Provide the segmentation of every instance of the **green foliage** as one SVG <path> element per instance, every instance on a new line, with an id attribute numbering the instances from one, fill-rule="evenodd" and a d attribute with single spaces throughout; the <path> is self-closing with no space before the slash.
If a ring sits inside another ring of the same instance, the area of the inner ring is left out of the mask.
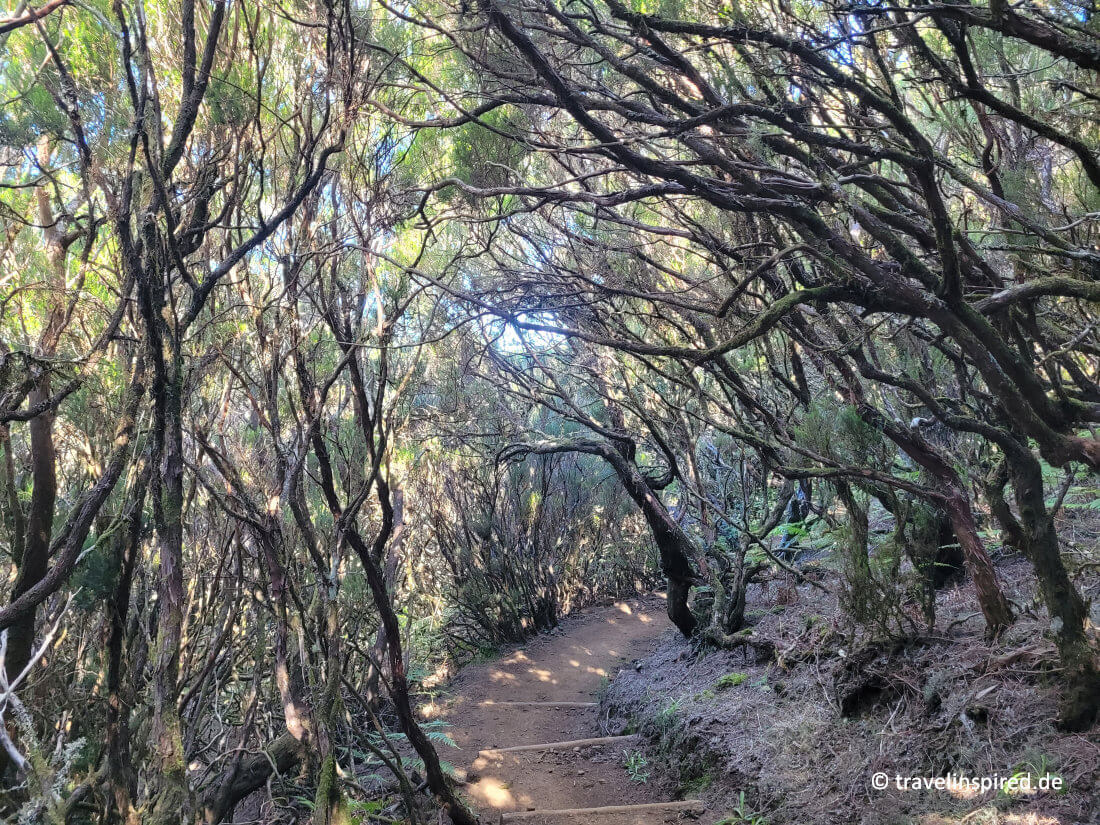
<path id="1" fill-rule="evenodd" d="M 719 678 L 715 683 L 714 689 L 721 691 L 740 686 L 748 680 L 748 674 L 741 672 L 731 672 Z"/>
<path id="2" fill-rule="evenodd" d="M 803 444 L 847 463 L 859 463 L 878 460 L 884 462 L 888 449 L 881 432 L 866 422 L 854 407 L 837 403 L 835 399 L 825 396 L 811 402 L 801 422 L 795 429 L 796 439 Z"/>
<path id="3" fill-rule="evenodd" d="M 1025 777 L 1029 778 L 1032 789 L 1036 788 L 1040 780 L 1045 777 L 1061 778 L 1060 788 L 1052 792 L 1058 795 L 1065 794 L 1069 789 L 1062 773 L 1058 768 L 1058 758 L 1034 749 L 1029 749 L 1018 763 L 1013 766 L 1011 778 L 1023 781 Z M 998 791 L 998 798 L 1004 799 L 1010 796 L 1003 788 Z"/>
<path id="4" fill-rule="evenodd" d="M 695 588 L 693 608 L 739 630 L 748 569 L 771 562 L 754 535 L 774 498 L 777 473 L 816 478 L 814 519 L 776 529 L 830 555 L 852 632 L 891 636 L 913 630 L 912 600 L 934 621 L 937 523 L 926 506 L 951 483 L 929 477 L 885 433 L 913 432 L 969 485 L 985 476 L 1007 442 L 975 424 L 1000 427 L 1015 444 L 1073 468 L 1086 445 L 1095 371 L 1094 286 L 1100 194 L 1077 147 L 1100 144 L 1092 75 L 1070 58 L 992 27 L 969 25 L 962 40 L 922 15 L 880 26 L 878 5 L 852 18 L 821 2 L 630 0 L 630 9 L 671 19 L 759 28 L 766 36 L 661 32 L 663 45 L 607 8 L 559 2 L 560 16 L 529 6 L 517 18 L 553 72 L 513 48 L 480 7 L 339 5 L 196 4 L 196 53 L 201 56 L 216 8 L 227 13 L 199 105 L 178 5 L 81 0 L 0 36 L 0 396 L 22 408 L 38 370 L 50 370 L 55 394 L 75 379 L 51 414 L 58 484 L 52 539 L 61 540 L 111 456 L 125 388 L 142 365 L 136 435 L 79 562 L 50 595 L 53 607 L 74 591 L 73 627 L 99 628 L 119 581 L 117 538 L 104 530 L 147 482 L 155 530 L 141 533 L 122 662 L 143 672 L 123 679 L 138 763 L 157 715 L 167 711 L 169 735 L 220 771 L 227 726 L 266 725 L 283 711 L 271 643 L 278 622 L 310 708 L 353 716 L 338 675 L 355 687 L 378 629 L 378 608 L 348 531 L 372 538 L 401 627 L 409 682 L 422 688 L 457 659 L 493 657 L 587 603 L 651 589 L 665 577 L 653 534 L 636 501 L 665 506 L 708 557 L 708 585 Z M 29 753 L 35 818 L 58 818 L 63 796 L 102 755 L 38 742 L 63 719 L 94 743 L 104 741 L 103 634 L 65 632 L 50 652 L 17 734 Z M 32 494 L 29 423 L 6 422 L 0 529 L 11 547 Z M 670 468 L 670 482 L 629 494 L 603 459 L 574 453 L 503 461 L 505 446 L 561 439 L 610 442 L 652 482 Z M 384 736 L 333 724 L 338 752 L 380 772 Z M 1069 490 L 1057 528 L 1100 510 L 1100 491 L 1091 480 Z M 655 716 L 667 752 L 686 740 L 683 698 L 668 701 Z M 1003 311 L 986 311 L 990 296 L 1044 279 L 1046 286 Z M 893 486 L 907 513 L 886 538 L 878 500 Z M 1042 498 L 1055 505 L 1066 469 L 1042 461 Z M 1060 9 L 1013 6 L 1023 25 L 1053 26 Z M 179 750 L 169 770 L 144 770 L 140 794 L 155 797 L 161 775 L 185 773 Z M 728 673 L 695 700 L 748 685 L 746 673 Z M 835 290 L 771 318 L 797 289 Z M 961 296 L 951 295 L 944 265 L 954 259 L 965 270 Z M 163 433 L 166 400 L 180 401 L 181 428 Z M 336 761 L 321 754 L 324 783 L 338 796 Z M 85 800 L 90 811 L 108 806 L 98 776 Z M 1095 22 L 1074 20 L 1060 30 L 1071 43 Z M 690 765 L 681 776 L 709 785 L 710 766 Z M 182 502 L 168 497 L 168 475 L 181 471 Z M 740 797 L 735 821 L 763 824 Z M 168 380 L 155 367 L 160 356 L 183 373 Z M 429 739 L 451 746 L 446 729 L 430 723 Z M 975 84 L 1004 106 L 988 107 L 973 96 Z M 175 623 L 182 655 L 162 645 Z M 152 449 L 167 434 L 184 454 Z M 178 163 L 163 150 L 186 135 Z M 387 529 L 400 492 L 404 519 Z M 649 773 L 638 753 L 631 777 Z"/>
<path id="5" fill-rule="evenodd" d="M 607 696 L 609 692 L 611 684 L 611 679 L 606 675 L 601 675 L 595 694 L 597 702 L 602 703 Z"/>
<path id="6" fill-rule="evenodd" d="M 506 105 L 497 109 L 482 118 L 481 123 L 470 127 L 468 136 L 460 136 L 456 146 L 456 163 L 460 176 L 464 172 L 468 175 L 470 182 L 480 186 L 500 185 L 506 183 L 517 170 L 518 163 L 526 154 L 522 144 L 514 139 L 524 128 L 526 120 L 520 110 Z"/>
<path id="7" fill-rule="evenodd" d="M 623 751 L 624 761 L 624 766 L 631 781 L 642 784 L 647 782 L 651 774 L 648 765 L 648 761 L 644 753 L 638 750 Z"/>
<path id="8" fill-rule="evenodd" d="M 379 800 L 349 800 L 347 804 L 348 811 L 355 821 L 364 825 L 380 821 L 380 816 L 388 806 L 389 799 Z"/>
<path id="9" fill-rule="evenodd" d="M 683 795 L 688 796 L 704 793 L 712 787 L 717 780 L 717 772 L 713 769 L 708 769 L 697 775 L 680 783 L 679 788 Z"/>
<path id="10" fill-rule="evenodd" d="M 677 698 L 669 698 L 653 718 L 658 729 L 663 732 L 671 731 L 677 723 L 680 711 L 684 703 L 683 697 Z"/>
<path id="11" fill-rule="evenodd" d="M 211 83 L 206 100 L 212 125 L 221 126 L 240 126 L 246 123 L 251 113 L 249 96 L 247 90 L 253 87 L 254 81 L 250 65 L 241 63 L 235 63 L 230 66 L 226 75 L 218 78 Z"/>
<path id="12" fill-rule="evenodd" d="M 119 560 L 109 541 L 94 542 L 89 541 L 89 547 L 85 550 L 83 559 L 72 576 L 74 587 L 78 589 L 72 602 L 83 611 L 94 610 L 112 595 L 119 575 Z"/>
<path id="13" fill-rule="evenodd" d="M 744 791 L 740 791 L 737 803 L 729 815 L 720 820 L 716 825 L 769 825 L 769 819 L 762 814 L 753 811 L 747 804 Z"/>

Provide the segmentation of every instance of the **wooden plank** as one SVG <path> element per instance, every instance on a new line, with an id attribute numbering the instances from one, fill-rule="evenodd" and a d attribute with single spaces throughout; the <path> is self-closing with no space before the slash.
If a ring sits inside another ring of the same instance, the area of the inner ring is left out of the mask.
<path id="1" fill-rule="evenodd" d="M 700 800 L 684 800 L 679 801 L 630 805 L 620 805 L 589 808 L 539 810 L 503 813 L 501 821 L 505 823 L 525 819 L 543 817 L 572 817 L 623 814 L 642 812 L 702 811 L 706 808 Z"/>
<path id="2" fill-rule="evenodd" d="M 609 744 L 635 740 L 639 738 L 638 734 L 620 736 L 612 736 L 574 740 L 499 748 L 486 749 L 479 751 L 479 756 L 484 757 L 495 756 L 501 754 L 527 751 L 554 750 Z"/>
<path id="3" fill-rule="evenodd" d="M 599 704 L 595 702 L 573 701 L 500 701 L 488 700 L 479 702 L 479 706 L 486 707 L 536 707 L 559 708 L 584 708 L 595 707 Z"/>

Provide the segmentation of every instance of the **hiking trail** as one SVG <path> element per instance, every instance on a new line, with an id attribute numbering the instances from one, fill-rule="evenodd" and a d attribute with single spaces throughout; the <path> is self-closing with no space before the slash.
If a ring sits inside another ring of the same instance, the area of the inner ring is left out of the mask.
<path id="1" fill-rule="evenodd" d="M 453 683 L 444 716 L 452 725 L 451 733 L 459 749 L 446 754 L 449 761 L 466 770 L 465 793 L 487 825 L 516 822 L 525 825 L 565 825 L 590 822 L 594 825 L 667 825 L 704 812 L 699 802 L 675 800 L 661 794 L 654 776 L 644 783 L 632 780 L 625 766 L 626 753 L 642 752 L 637 737 L 607 737 L 600 732 L 597 698 L 601 686 L 621 668 L 653 651 L 660 637 L 669 627 L 661 600 L 628 600 L 587 610 L 565 620 L 557 630 L 531 640 L 527 645 L 499 659 L 465 667 Z"/>

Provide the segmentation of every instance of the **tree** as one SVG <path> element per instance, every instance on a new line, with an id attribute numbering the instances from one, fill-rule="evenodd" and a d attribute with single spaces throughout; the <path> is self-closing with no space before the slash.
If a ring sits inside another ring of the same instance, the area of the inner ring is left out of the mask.
<path id="1" fill-rule="evenodd" d="M 554 3 L 483 3 L 452 28 L 444 15 L 417 22 L 484 78 L 447 119 L 406 121 L 417 129 L 479 128 L 546 148 L 559 166 L 522 160 L 511 181 L 490 185 L 451 176 L 430 191 L 451 188 L 497 202 L 501 220 L 541 209 L 583 215 L 559 234 L 601 244 L 595 226 L 619 223 L 664 244 L 681 238 L 711 258 L 714 275 L 689 278 L 647 259 L 648 279 L 624 289 L 614 280 L 575 273 L 571 291 L 516 289 L 505 281 L 495 294 L 459 294 L 523 331 L 567 336 L 638 357 L 709 366 L 775 329 L 800 338 L 809 318 L 849 306 L 866 318 L 893 318 L 921 332 L 930 349 L 957 366 L 957 395 L 946 405 L 916 384 L 843 355 L 847 369 L 903 390 L 922 412 L 958 432 L 982 438 L 1025 472 L 1031 462 L 1096 467 L 1097 441 L 1084 430 L 1095 418 L 1094 383 L 1070 328 L 1082 331 L 1079 301 L 1095 301 L 1094 258 L 1075 219 L 1056 227 L 1054 199 L 1071 215 L 1085 216 L 1097 186 L 1096 160 L 1089 146 L 1072 136 L 1080 110 L 1090 105 L 1074 81 L 1057 96 L 1027 97 L 1000 72 L 1005 62 L 1057 54 L 1085 70 L 1091 65 L 1080 33 L 1019 13 L 1008 24 L 935 9 L 928 27 L 906 12 L 819 5 L 800 13 L 761 5 L 711 24 L 685 6 L 686 17 L 641 13 L 613 0 L 568 12 Z M 1082 648 L 1084 622 L 1052 539 L 1031 544 L 1071 685 L 1096 685 L 1095 651 Z M 896 425 L 885 430 L 933 475 L 938 505 L 946 510 L 979 578 L 988 621 L 994 630 L 1008 620 L 974 536 L 970 506 L 948 468 Z M 613 314 L 632 304 L 668 324 L 661 339 L 650 322 L 622 323 Z M 1077 728 L 1095 716 L 1095 704 L 1068 701 L 1062 716 Z M 1024 157 L 1029 150 L 1056 162 L 1062 174 L 1031 174 Z M 1043 300 L 1060 317 L 1053 327 L 1026 310 L 1024 300 Z M 1048 535 L 1039 509 L 1026 507 L 1034 536 Z M 1050 354 L 1037 364 L 1025 341 Z M 1029 461 L 1017 448 L 1027 441 L 1037 446 Z M 968 172 L 968 165 L 983 169 L 984 183 Z M 1022 233 L 1035 244 L 1014 243 Z"/>

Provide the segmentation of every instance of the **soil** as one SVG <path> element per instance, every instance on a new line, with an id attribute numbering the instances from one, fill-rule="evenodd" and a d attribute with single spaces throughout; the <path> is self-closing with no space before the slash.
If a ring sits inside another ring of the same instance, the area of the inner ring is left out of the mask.
<path id="1" fill-rule="evenodd" d="M 669 633 L 651 654 L 613 680 L 601 703 L 605 731 L 639 730 L 664 794 L 704 796 L 715 816 L 761 825 L 1100 825 L 1100 725 L 1085 733 L 1066 733 L 1056 728 L 1058 663 L 1049 632 L 1049 621 L 1037 606 L 1029 565 L 1019 559 L 1000 559 L 997 572 L 1022 615 L 1000 639 L 987 641 L 971 586 L 964 583 L 941 592 L 937 602 L 937 632 L 901 642 L 877 644 L 849 634 L 834 597 L 786 580 L 750 588 L 748 613 L 754 637 L 773 643 L 779 659 L 759 660 L 752 650 L 727 651 L 702 648 Z M 873 789 L 870 778 L 877 772 L 906 777 L 1049 775 L 1061 778 L 1064 790 L 1018 794 L 941 790 Z M 1097 577 L 1081 578 L 1082 589 L 1097 605 L 1100 589 Z"/>
<path id="2" fill-rule="evenodd" d="M 662 825 L 687 821 L 750 825 L 1100 825 L 1100 725 L 1085 733 L 1067 733 L 1056 728 L 1059 664 L 1029 564 L 1016 556 L 999 556 L 996 570 L 1019 617 L 999 639 L 988 640 L 971 585 L 963 581 L 938 593 L 935 631 L 887 643 L 861 636 L 847 624 L 836 597 L 786 577 L 750 587 L 747 614 L 753 637 L 778 655 L 758 655 L 755 649 L 718 650 L 684 640 L 670 625 L 660 599 L 631 601 L 584 611 L 564 620 L 559 628 L 496 660 L 466 666 L 451 684 L 445 701 L 424 710 L 447 719 L 458 748 L 442 752 L 466 779 L 465 794 L 487 823 L 497 824 L 505 812 L 603 807 L 701 798 L 706 808 L 698 814 L 645 812 L 522 819 L 530 825 Z M 875 790 L 870 779 L 878 771 L 893 777 L 1058 777 L 1064 789 L 1023 793 L 973 792 L 966 789 Z M 481 756 L 481 749 L 636 733 L 629 743 Z M 1100 570 L 1089 564 L 1078 577 L 1078 585 L 1093 605 L 1093 626 L 1100 625 Z M 599 699 L 598 707 L 516 707 L 503 702 L 583 702 Z M 628 754 L 634 759 L 634 779 L 626 767 Z M 836 580 L 823 573 L 822 580 L 835 589 Z"/>
<path id="3" fill-rule="evenodd" d="M 445 701 L 434 709 L 454 726 L 449 730 L 459 749 L 445 749 L 441 756 L 465 770 L 465 794 L 487 823 L 499 823 L 501 813 L 515 811 L 575 809 L 669 801 L 672 797 L 660 789 L 655 779 L 642 782 L 629 776 L 624 752 L 642 751 L 638 742 L 481 756 L 479 750 L 601 737 L 599 713 L 596 707 L 517 707 L 490 702 L 595 702 L 610 678 L 633 661 L 653 653 L 669 627 L 661 599 L 629 601 L 587 610 L 566 619 L 556 631 L 538 638 L 498 660 L 466 666 L 452 684 Z M 644 813 L 587 815 L 525 818 L 521 822 L 536 825 L 597 822 L 601 825 L 660 825 L 682 821 L 687 814 L 648 811 Z"/>

